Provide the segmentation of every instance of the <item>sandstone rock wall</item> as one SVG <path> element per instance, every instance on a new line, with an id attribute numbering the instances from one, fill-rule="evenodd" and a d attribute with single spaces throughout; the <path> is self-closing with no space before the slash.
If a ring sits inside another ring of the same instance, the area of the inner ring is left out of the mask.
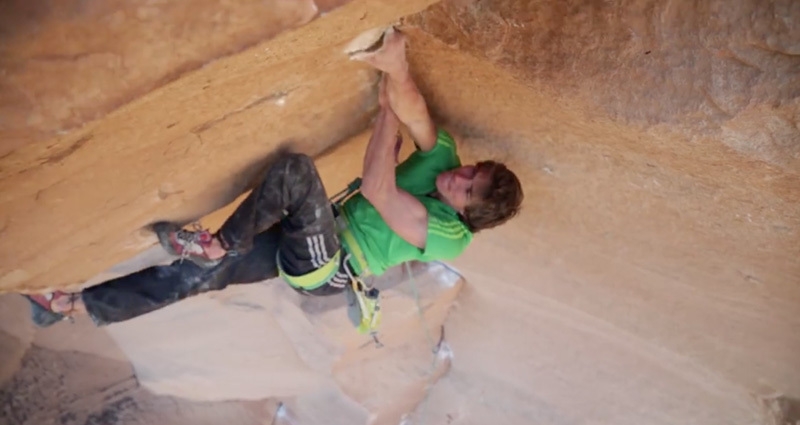
<path id="1" fill-rule="evenodd" d="M 682 131 L 688 143 L 704 136 L 711 136 L 743 154 L 762 160 L 796 174 L 800 172 L 799 79 L 800 30 L 795 24 L 800 18 L 800 6 L 792 0 L 764 2 L 712 2 L 627 0 L 610 2 L 576 0 L 560 2 L 534 1 L 444 1 L 407 20 L 451 46 L 476 55 L 512 73 L 537 89 L 564 96 L 584 99 L 592 110 L 622 123 L 656 128 L 660 131 Z"/>
<path id="2" fill-rule="evenodd" d="M 117 10 L 121 26 L 132 32 L 114 46 L 130 46 L 130 60 L 152 59 L 156 67 L 147 72 L 149 62 L 139 63 L 118 82 L 108 67 L 100 67 L 87 76 L 82 55 L 57 72 L 38 69 L 24 54 L 30 54 L 29 37 L 5 37 L 5 51 L 21 50 L 18 56 L 10 55 L 3 84 L 12 85 L 25 75 L 25 88 L 48 93 L 34 106 L 20 108 L 30 117 L 68 105 L 92 104 L 89 115 L 80 115 L 80 127 L 49 139 L 31 128 L 47 132 L 72 125 L 56 116 L 46 125 L 29 124 L 21 116 L 9 115 L 5 145 L 10 146 L 0 160 L 0 227 L 3 237 L 0 246 L 0 289 L 39 290 L 49 287 L 78 286 L 87 279 L 156 243 L 145 227 L 161 219 L 192 221 L 234 200 L 249 185 L 268 155 L 281 146 L 315 155 L 365 128 L 376 103 L 374 93 L 375 74 L 348 60 L 342 49 L 358 33 L 422 9 L 431 1 L 394 3 L 359 1 L 335 10 L 324 19 L 315 20 L 298 32 L 285 32 L 273 39 L 262 39 L 313 17 L 308 3 L 279 2 L 263 11 L 274 19 L 271 29 L 244 35 L 234 16 L 221 22 L 220 40 L 218 50 L 206 53 L 201 40 L 191 38 L 180 58 L 165 60 L 161 52 L 180 39 L 158 37 L 161 18 L 170 23 L 163 28 L 174 29 L 195 21 L 185 20 L 182 6 L 171 16 L 168 7 L 141 26 L 135 18 L 139 6 Z M 76 43 L 97 43 L 108 37 L 107 16 L 75 4 L 67 11 L 86 24 L 64 28 L 60 19 L 50 24 L 45 17 L 32 38 L 46 46 L 52 36 L 49 24 L 63 28 L 65 38 Z M 64 93 L 56 81 L 65 80 L 71 89 L 95 81 L 115 93 L 89 99 L 79 94 Z M 202 8 L 198 10 L 197 25 L 212 17 Z M 245 15 L 252 23 L 260 20 L 232 4 L 231 9 Z M 139 39 L 139 33 L 154 35 L 153 44 Z M 12 111 L 17 102 L 10 97 L 3 107 Z M 20 131 L 23 142 L 13 142 Z M 116 109 L 121 98 L 129 101 Z"/>
<path id="3" fill-rule="evenodd" d="M 393 424 L 400 418 L 423 423 L 791 424 L 800 394 L 800 170 L 799 103 L 800 83 L 800 7 L 793 1 L 535 1 L 471 0 L 394 2 L 355 0 L 318 18 L 310 3 L 291 2 L 199 4 L 194 8 L 159 2 L 157 16 L 129 3 L 65 2 L 43 15 L 24 2 L 6 3 L 17 15 L 3 14 L 2 139 L 0 174 L 0 291 L 36 290 L 53 286 L 78 286 L 109 267 L 155 246 L 143 227 L 156 219 L 193 220 L 216 226 L 251 180 L 267 155 L 284 144 L 316 155 L 328 189 L 338 190 L 358 172 L 374 103 L 375 74 L 341 54 L 345 43 L 364 30 L 403 18 L 412 68 L 437 120 L 455 132 L 465 160 L 493 157 L 507 162 L 521 175 L 527 195 L 522 216 L 502 228 L 479 234 L 464 256 L 453 263 L 467 280 L 450 315 L 438 307 L 454 357 L 452 368 L 433 385 L 401 386 L 402 377 L 422 375 L 402 354 L 427 350 L 417 327 L 394 335 L 408 346 L 371 360 L 369 377 L 356 364 L 363 351 L 332 365 L 307 360 L 329 352 L 310 350 L 324 314 L 292 307 L 279 293 L 270 311 L 286 337 L 282 348 L 298 352 L 305 365 L 339 384 L 303 394 L 291 407 L 308 424 L 330 424 L 331 418 Z M 9 318 L 1 342 L 10 354 L 1 378 L 28 382 L 22 365 L 44 357 L 30 345 L 49 338 Z M 172 343 L 214 348 L 218 342 L 179 332 Z M 168 356 L 177 364 L 198 362 L 189 351 Z M 141 67 L 102 51 L 114 45 Z M 350 348 L 359 346 L 339 327 L 331 331 Z M 276 411 L 272 399 L 254 405 L 259 413 Z M 230 295 L 226 293 L 202 296 L 196 305 Z M 180 392 L 183 381 L 172 376 L 169 389 Z M 230 415 L 249 414 L 251 407 L 238 405 Z M 271 366 L 298 362 L 287 354 Z M 11 318 L 25 316 L 18 310 L 0 309 Z M 214 28 L 213 36 L 194 37 L 206 27 Z M 264 331 L 248 321 L 246 331 Z M 174 49 L 177 55 L 149 55 Z"/>

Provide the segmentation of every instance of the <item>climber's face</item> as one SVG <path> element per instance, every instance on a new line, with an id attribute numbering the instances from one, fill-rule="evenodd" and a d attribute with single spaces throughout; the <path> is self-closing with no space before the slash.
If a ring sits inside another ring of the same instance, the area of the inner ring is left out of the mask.
<path id="1" fill-rule="evenodd" d="M 480 200 L 488 187 L 490 176 L 473 165 L 469 165 L 460 167 L 440 173 L 436 179 L 436 185 L 437 191 L 443 201 L 452 207 L 458 212 L 463 214 L 465 208 L 472 203 Z"/>

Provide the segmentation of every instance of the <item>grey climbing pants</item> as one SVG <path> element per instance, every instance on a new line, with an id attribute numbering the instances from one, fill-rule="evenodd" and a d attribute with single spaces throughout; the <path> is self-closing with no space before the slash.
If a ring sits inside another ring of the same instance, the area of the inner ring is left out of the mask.
<path id="1" fill-rule="evenodd" d="M 230 284 L 243 284 L 259 282 L 278 277 L 277 254 L 279 250 L 282 270 L 293 275 L 301 275 L 315 270 L 325 264 L 340 248 L 333 211 L 312 159 L 305 154 L 284 154 L 274 161 L 267 171 L 263 180 L 237 208 L 216 233 L 230 251 L 219 264 L 207 270 L 187 260 L 177 260 L 168 265 L 151 267 L 86 289 L 82 292 L 82 299 L 91 318 L 98 326 L 123 321 L 151 312 L 185 298 L 204 292 L 223 289 Z M 343 261 L 338 271 L 326 284 L 312 291 L 300 291 L 312 295 L 329 295 L 341 293 L 349 280 L 350 265 Z"/>

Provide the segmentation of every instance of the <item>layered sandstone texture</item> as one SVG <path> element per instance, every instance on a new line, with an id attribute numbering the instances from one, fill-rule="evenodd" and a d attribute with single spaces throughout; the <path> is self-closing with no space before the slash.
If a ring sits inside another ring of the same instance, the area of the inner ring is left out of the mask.
<path id="1" fill-rule="evenodd" d="M 800 396 L 800 3 L 792 1 L 584 0 L 545 1 L 461 0 L 246 1 L 16 1 L 0 4 L 0 290 L 7 293 L 0 298 L 0 422 L 15 424 L 253 423 L 320 424 L 795 424 Z M 409 37 L 410 66 L 437 122 L 454 132 L 465 162 L 489 157 L 505 161 L 521 176 L 526 194 L 522 216 L 497 229 L 478 234 L 464 256 L 448 265 L 395 270 L 383 279 L 388 300 L 383 349 L 349 327 L 341 300 L 305 300 L 276 280 L 202 295 L 133 321 L 98 329 L 84 318 L 37 331 L 30 325 L 24 300 L 13 293 L 90 286 L 113 276 L 166 260 L 145 226 L 162 219 L 217 225 L 252 183 L 269 155 L 284 146 L 314 155 L 330 194 L 358 175 L 376 104 L 376 73 L 342 53 L 349 41 L 367 29 L 398 22 Z"/>

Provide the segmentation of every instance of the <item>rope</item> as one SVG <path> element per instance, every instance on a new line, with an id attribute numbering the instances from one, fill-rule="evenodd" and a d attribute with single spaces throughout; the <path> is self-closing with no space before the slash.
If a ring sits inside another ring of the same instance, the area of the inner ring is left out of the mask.
<path id="1" fill-rule="evenodd" d="M 284 407 L 283 402 L 279 402 L 273 416 L 272 423 L 271 421 L 270 425 L 276 425 L 277 421 L 281 415 L 283 407 Z"/>
<path id="2" fill-rule="evenodd" d="M 416 281 L 410 268 L 409 262 L 405 262 L 404 266 L 410 282 L 419 317 L 423 325 L 427 342 L 431 349 L 433 356 L 429 371 L 427 373 L 427 379 L 431 378 L 435 370 L 439 352 L 444 336 L 444 330 L 442 327 L 442 335 L 438 343 L 434 342 L 429 325 L 425 319 L 421 304 L 419 292 Z M 360 189 L 361 183 L 361 178 L 357 178 L 344 189 L 330 198 L 331 203 L 338 209 L 342 206 L 348 197 Z M 422 420 L 430 393 L 429 389 L 426 389 L 423 399 L 419 406 L 419 423 L 422 424 Z M 377 339 L 375 333 L 371 334 L 377 346 L 383 346 Z"/>
<path id="3" fill-rule="evenodd" d="M 425 320 L 421 305 L 419 293 L 414 276 L 413 275 L 410 268 L 409 262 L 405 262 L 404 264 L 406 272 L 408 275 L 417 308 L 417 311 L 421 321 L 422 321 L 428 345 L 432 347 L 432 352 L 436 355 L 438 352 L 438 344 L 434 345 L 434 342 L 428 325 L 426 320 Z"/>
<path id="4" fill-rule="evenodd" d="M 442 327 L 442 337 L 438 343 L 434 343 L 427 321 L 425 320 L 421 305 L 419 293 L 414 276 L 413 275 L 410 268 L 409 262 L 405 262 L 404 264 L 406 272 L 408 275 L 420 319 L 422 321 L 426 336 L 426 338 L 433 354 L 433 357 L 429 371 L 427 373 L 427 379 L 431 378 L 436 368 L 436 364 L 438 359 L 438 355 L 444 336 L 444 330 Z M 423 424 L 424 412 L 427 406 L 427 402 L 429 398 L 430 392 L 429 388 L 426 388 L 424 397 L 418 408 L 419 412 L 419 424 Z"/>

